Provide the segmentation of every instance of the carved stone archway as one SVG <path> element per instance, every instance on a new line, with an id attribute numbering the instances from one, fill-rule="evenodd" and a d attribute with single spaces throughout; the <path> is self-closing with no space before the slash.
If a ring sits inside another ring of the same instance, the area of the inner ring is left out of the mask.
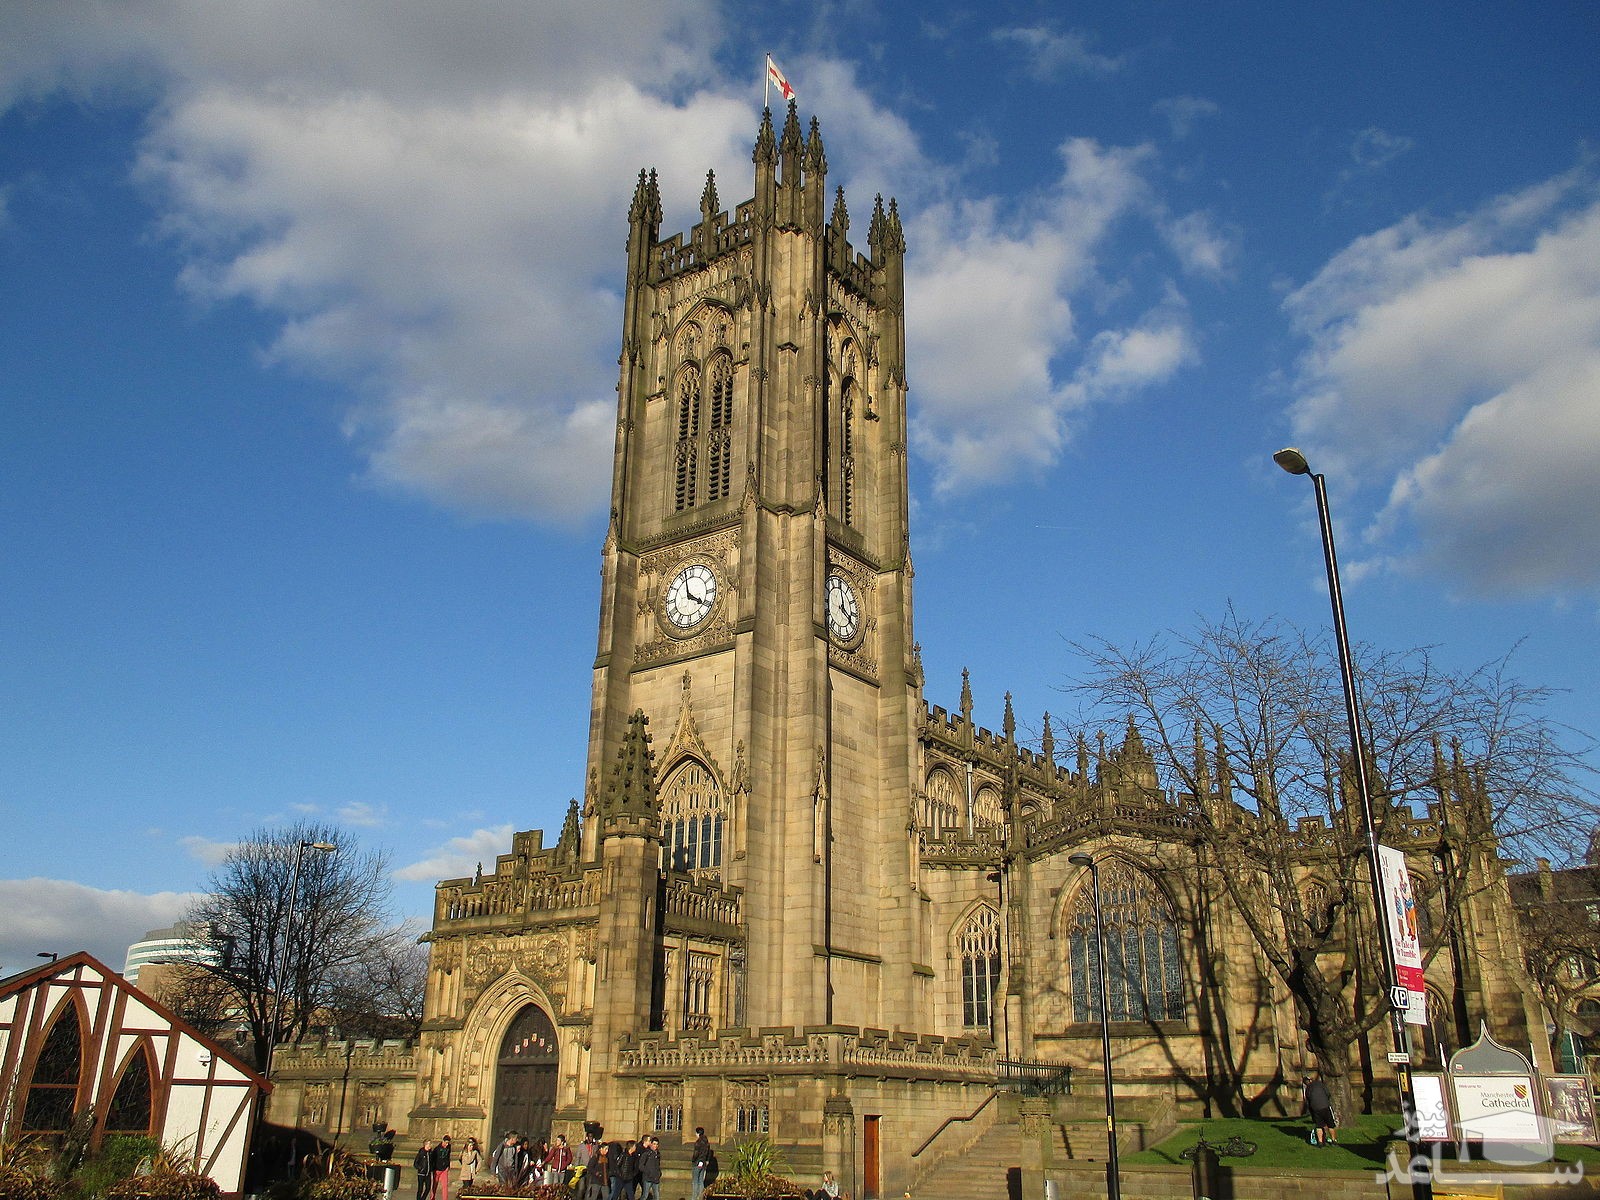
<path id="1" fill-rule="evenodd" d="M 495 1067 L 494 1114 L 490 1132 L 490 1141 L 497 1145 L 507 1131 L 515 1131 L 534 1141 L 548 1139 L 555 1110 L 559 1053 L 555 1028 L 548 1014 L 537 1004 L 529 1003 L 516 1014 L 502 1039 Z"/>

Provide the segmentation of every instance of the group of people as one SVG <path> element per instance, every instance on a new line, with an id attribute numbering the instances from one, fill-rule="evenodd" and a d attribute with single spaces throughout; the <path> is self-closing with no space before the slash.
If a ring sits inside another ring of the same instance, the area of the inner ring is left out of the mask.
<path id="1" fill-rule="evenodd" d="M 601 1126 L 589 1123 L 581 1146 L 571 1147 L 565 1134 L 557 1134 L 553 1143 L 535 1142 L 510 1131 L 485 1162 L 476 1138 L 468 1137 L 459 1158 L 459 1191 L 468 1192 L 484 1166 L 505 1192 L 536 1184 L 571 1186 L 580 1200 L 661 1200 L 662 1163 L 660 1139 L 649 1133 L 636 1139 L 603 1141 Z M 449 1200 L 449 1174 L 452 1167 L 452 1140 L 447 1134 L 436 1141 L 426 1139 L 416 1154 L 417 1200 Z M 703 1127 L 697 1127 L 691 1152 L 692 1182 L 690 1200 L 700 1200 L 713 1186 L 720 1172 L 719 1162 Z M 834 1200 L 841 1195 L 831 1172 L 824 1172 L 822 1186 L 810 1195 L 817 1200 Z M 390 1132 L 387 1146 L 392 1154 L 393 1136 Z"/>

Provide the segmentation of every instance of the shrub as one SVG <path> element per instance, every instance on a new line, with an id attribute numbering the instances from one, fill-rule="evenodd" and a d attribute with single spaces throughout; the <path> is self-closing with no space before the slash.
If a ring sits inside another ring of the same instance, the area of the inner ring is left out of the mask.
<path id="1" fill-rule="evenodd" d="M 166 1169 L 159 1169 L 145 1175 L 135 1175 L 114 1183 L 105 1192 L 106 1200 L 220 1200 L 220 1189 L 216 1182 L 204 1175 L 192 1172 Z"/>
<path id="2" fill-rule="evenodd" d="M 0 1164 L 0 1200 L 57 1200 L 65 1195 L 66 1189 L 61 1183 L 53 1179 L 11 1163 Z"/>
<path id="3" fill-rule="evenodd" d="M 146 1136 L 125 1135 L 107 1137 L 99 1153 L 85 1160 L 73 1179 L 84 1193 L 93 1196 L 104 1195 L 112 1185 L 135 1174 L 141 1163 L 147 1160 L 156 1161 L 163 1150 L 157 1139 Z"/>

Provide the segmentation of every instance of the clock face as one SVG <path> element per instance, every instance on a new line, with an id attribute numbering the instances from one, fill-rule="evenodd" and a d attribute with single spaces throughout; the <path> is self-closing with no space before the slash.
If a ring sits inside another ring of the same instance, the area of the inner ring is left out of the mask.
<path id="1" fill-rule="evenodd" d="M 854 591 L 843 576 L 836 574 L 829 574 L 826 587 L 828 629 L 839 642 L 848 642 L 855 637 L 860 628 L 860 606 Z"/>
<path id="2" fill-rule="evenodd" d="M 669 585 L 665 597 L 665 614 L 672 625 L 681 630 L 688 630 L 700 624 L 711 612 L 717 596 L 717 579 L 711 568 L 702 563 L 696 563 L 686 567 L 677 574 Z"/>

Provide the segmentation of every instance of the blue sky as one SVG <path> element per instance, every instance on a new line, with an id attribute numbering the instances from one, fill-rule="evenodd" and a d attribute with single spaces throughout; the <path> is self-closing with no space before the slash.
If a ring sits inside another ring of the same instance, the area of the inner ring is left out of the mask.
<path id="1" fill-rule="evenodd" d="M 1073 724 L 1074 639 L 1134 641 L 1221 611 L 1327 620 L 1310 489 L 1270 464 L 1272 450 L 1296 442 L 1331 479 L 1354 635 L 1391 648 L 1427 645 L 1461 668 L 1515 651 L 1514 672 L 1555 690 L 1555 719 L 1599 731 L 1600 491 L 1600 106 L 1592 81 L 1600 13 L 1592 4 L 946 4 L 484 3 L 22 3 L 0 7 L 0 630 L 0 800 L 9 834 L 0 850 L 0 972 L 82 946 L 116 960 L 131 937 L 173 918 L 227 845 L 255 828 L 314 814 L 392 852 L 398 916 L 428 913 L 433 882 L 508 848 L 511 829 L 553 825 L 581 784 L 618 337 L 625 212 L 639 167 L 660 169 L 669 232 L 692 224 L 708 167 L 728 208 L 749 196 L 764 51 L 787 72 L 863 234 L 874 193 L 897 196 L 907 224 L 917 623 L 932 702 L 953 707 L 967 665 L 981 722 L 997 728 L 1007 690 L 1030 736 L 1047 708 Z"/>

